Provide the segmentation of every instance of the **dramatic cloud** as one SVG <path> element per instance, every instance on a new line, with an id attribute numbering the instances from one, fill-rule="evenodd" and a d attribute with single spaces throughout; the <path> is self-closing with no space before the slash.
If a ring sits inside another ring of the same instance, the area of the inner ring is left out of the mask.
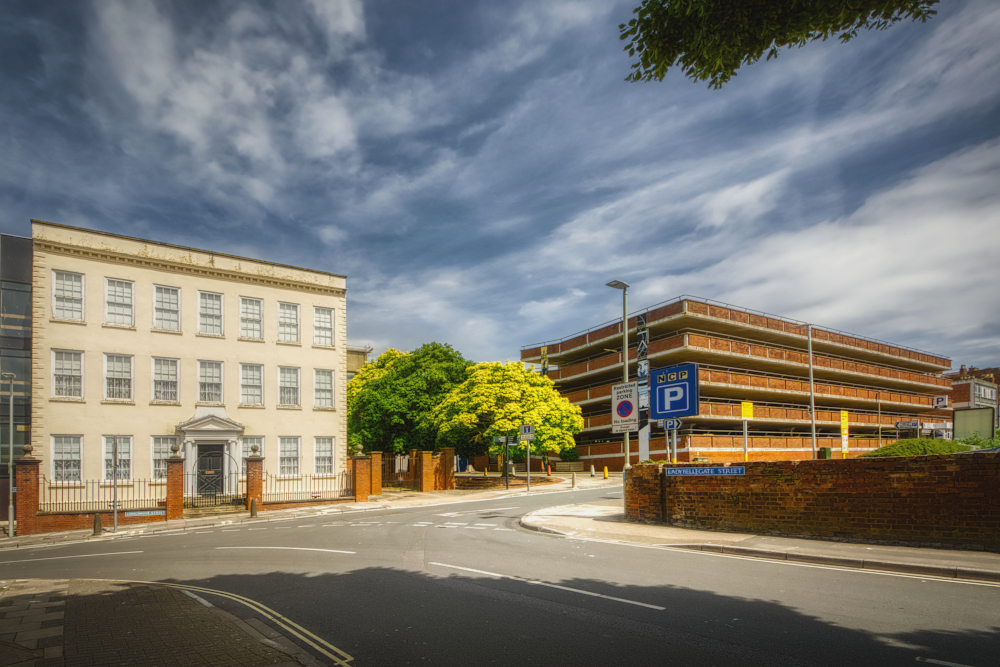
<path id="1" fill-rule="evenodd" d="M 43 3 L 8 3 L 0 12 L 0 103 L 4 112 L 0 190 L 5 232 L 23 234 L 34 217 L 348 274 L 350 342 L 408 349 L 432 340 L 450 343 L 474 359 L 517 358 L 520 345 L 561 336 L 619 316 L 620 294 L 603 286 L 611 278 L 629 281 L 635 309 L 687 292 L 951 355 L 957 363 L 995 365 L 1000 359 L 996 248 L 1000 247 L 1000 39 L 1000 7 L 989 1 L 942 2 L 939 15 L 925 24 L 903 24 L 850 42 L 813 44 L 745 69 L 720 92 L 672 74 L 660 84 L 625 84 L 629 62 L 616 33 L 634 3 L 596 0 L 455 4 L 346 0 L 155 2 L 148 0 L 99 0 L 50 8 Z"/>

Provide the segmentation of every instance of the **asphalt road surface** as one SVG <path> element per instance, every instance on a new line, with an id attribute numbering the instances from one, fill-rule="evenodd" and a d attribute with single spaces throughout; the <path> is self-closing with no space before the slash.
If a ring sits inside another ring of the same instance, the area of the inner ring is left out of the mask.
<path id="1" fill-rule="evenodd" d="M 518 527 L 519 516 L 541 507 L 621 498 L 621 489 L 603 489 L 302 518 L 230 528 L 196 529 L 109 541 L 21 549 L 0 554 L 0 578 L 91 578 L 184 583 L 245 596 L 274 610 L 353 656 L 357 667 L 400 665 L 951 665 L 984 667 L 1000 665 L 1000 586 L 699 553 L 689 553 L 540 534 Z M 245 619 L 258 613 L 230 599 L 205 594 L 213 603 Z"/>

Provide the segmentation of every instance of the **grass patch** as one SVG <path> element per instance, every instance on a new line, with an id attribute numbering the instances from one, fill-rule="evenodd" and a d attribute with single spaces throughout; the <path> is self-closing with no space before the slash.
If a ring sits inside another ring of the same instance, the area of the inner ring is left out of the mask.
<path id="1" fill-rule="evenodd" d="M 950 441 L 931 439 L 919 439 L 913 438 L 900 440 L 894 443 L 861 455 L 863 458 L 913 456 L 948 454 L 973 450 L 974 447 Z"/>

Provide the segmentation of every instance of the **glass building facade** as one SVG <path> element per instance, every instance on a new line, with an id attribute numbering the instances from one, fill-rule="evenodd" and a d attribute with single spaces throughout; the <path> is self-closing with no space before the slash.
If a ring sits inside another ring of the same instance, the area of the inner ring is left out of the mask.
<path id="1" fill-rule="evenodd" d="M 18 236 L 0 234 L 0 373 L 14 373 L 13 421 L 14 425 L 14 461 L 23 454 L 23 447 L 30 439 L 31 401 L 32 300 L 32 267 L 33 253 L 32 239 Z M 10 421 L 10 381 L 0 378 L 0 468 L 0 477 L 6 478 L 9 447 Z"/>

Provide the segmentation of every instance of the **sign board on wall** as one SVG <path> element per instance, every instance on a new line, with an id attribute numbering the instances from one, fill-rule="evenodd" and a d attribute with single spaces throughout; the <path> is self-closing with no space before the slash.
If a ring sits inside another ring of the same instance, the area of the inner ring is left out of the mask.
<path id="1" fill-rule="evenodd" d="M 747 420 L 753 420 L 753 402 L 741 402 L 741 413 L 742 419 Z"/>
<path id="2" fill-rule="evenodd" d="M 639 431 L 638 382 L 633 382 L 617 384 L 612 386 L 612 433 Z"/>
<path id="3" fill-rule="evenodd" d="M 983 408 L 976 408 L 955 410 L 953 415 L 954 419 L 954 440 L 969 437 L 976 433 L 985 438 L 989 437 L 993 434 L 996 423 L 996 410 L 990 406 Z"/>
<path id="4" fill-rule="evenodd" d="M 841 425 L 842 451 L 848 451 L 849 433 L 849 413 L 845 410 L 840 411 Z"/>
<path id="5" fill-rule="evenodd" d="M 933 409 L 948 409 L 948 395 L 942 395 L 940 396 L 933 396 Z"/>
<path id="6" fill-rule="evenodd" d="M 662 419 L 677 418 L 699 414 L 699 395 L 698 364 L 690 363 L 650 371 L 650 419 Z"/>

